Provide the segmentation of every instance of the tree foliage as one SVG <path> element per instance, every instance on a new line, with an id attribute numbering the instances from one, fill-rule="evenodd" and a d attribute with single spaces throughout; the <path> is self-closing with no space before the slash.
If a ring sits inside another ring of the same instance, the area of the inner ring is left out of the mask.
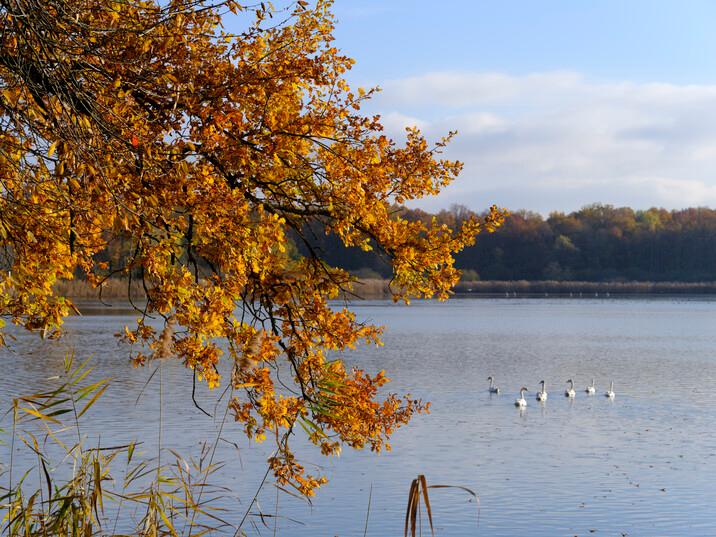
<path id="1" fill-rule="evenodd" d="M 593 281 L 671 281 L 680 282 L 713 281 L 716 277 L 716 211 L 708 208 L 693 208 L 671 211 L 655 208 L 644 210 L 595 204 L 570 213 L 553 212 L 546 218 L 534 213 L 514 211 L 501 229 L 458 254 L 456 264 L 462 268 L 475 268 L 483 280 L 570 280 Z"/>
<path id="2" fill-rule="evenodd" d="M 643 210 L 599 204 L 591 204 L 571 213 L 554 212 L 545 218 L 537 212 L 512 210 L 509 217 L 496 233 L 483 236 L 479 241 L 456 254 L 456 265 L 463 273 L 463 280 L 475 279 L 508 281 L 513 280 L 605 281 L 708 282 L 716 280 L 716 210 L 704 207 L 670 210 L 655 208 Z M 336 236 L 320 236 L 314 247 L 324 251 L 326 260 L 359 275 L 374 272 L 383 277 L 390 277 L 390 265 L 373 252 L 363 252 L 355 248 L 345 248 Z M 427 222 L 435 221 L 450 227 L 459 227 L 462 221 L 481 215 L 462 206 L 456 206 L 433 214 L 417 209 L 400 211 L 405 219 Z"/>
<path id="3" fill-rule="evenodd" d="M 233 414 L 251 438 L 274 437 L 278 448 L 270 464 L 279 480 L 309 495 L 324 479 L 306 474 L 289 447 L 289 433 L 299 423 L 325 454 L 337 453 L 342 444 L 381 450 L 391 432 L 425 406 L 419 401 L 391 394 L 378 401 L 377 390 L 388 380 L 383 372 L 373 376 L 344 366 L 334 355 L 363 341 L 378 343 L 380 328 L 361 324 L 349 310 L 332 308 L 328 302 L 352 287 L 350 274 L 327 264 L 305 235 L 308 225 L 336 235 L 343 245 L 376 250 L 391 264 L 395 298 L 446 296 L 459 276 L 452 256 L 483 230 L 493 231 L 504 216 L 494 208 L 482 218 L 468 218 L 457 228 L 403 218 L 395 206 L 436 192 L 458 175 L 460 164 L 439 158 L 447 138 L 430 145 L 416 129 L 408 130 L 406 143 L 399 146 L 381 132 L 380 118 L 361 115 L 360 105 L 372 92 L 351 90 L 343 77 L 353 62 L 333 47 L 330 2 L 320 0 L 312 6 L 301 0 L 279 12 L 264 4 L 250 9 L 234 1 L 173 0 L 169 2 L 102 0 L 0 0 L 0 238 L 6 271 L 0 280 L 0 313 L 27 328 L 53 337 L 74 305 L 52 291 L 57 280 L 83 277 L 96 285 L 117 274 L 142 279 L 148 299 L 138 324 L 125 330 L 124 339 L 139 346 L 132 356 L 137 365 L 152 357 L 176 356 L 213 388 L 221 382 L 217 365 L 223 354 L 232 362 Z M 129 246 L 121 264 L 109 267 L 97 257 L 119 239 Z M 240 34 L 228 34 L 221 25 L 230 10 L 249 22 Z M 304 248 L 304 256 L 288 255 L 288 234 Z M 163 317 L 164 330 L 155 330 L 145 316 Z"/>

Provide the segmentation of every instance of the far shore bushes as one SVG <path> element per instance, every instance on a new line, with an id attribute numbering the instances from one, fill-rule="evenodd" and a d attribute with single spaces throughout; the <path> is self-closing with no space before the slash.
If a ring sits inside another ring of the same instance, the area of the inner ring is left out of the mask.
<path id="1" fill-rule="evenodd" d="M 460 281 L 454 290 L 456 296 L 478 295 L 489 296 L 534 296 L 555 295 L 579 297 L 622 295 L 712 294 L 716 294 L 716 281 L 708 282 L 651 282 L 629 281 L 599 282 L 546 280 L 486 281 Z M 127 279 L 111 279 L 103 284 L 101 298 L 98 289 L 94 288 L 87 282 L 82 280 L 64 281 L 57 284 L 56 289 L 60 294 L 76 301 L 120 301 L 126 302 L 130 291 L 132 301 L 143 301 L 145 297 L 141 283 L 134 281 L 130 284 Z M 382 299 L 391 297 L 390 280 L 378 278 L 361 278 L 356 282 L 353 292 L 344 297 L 350 299 Z"/>

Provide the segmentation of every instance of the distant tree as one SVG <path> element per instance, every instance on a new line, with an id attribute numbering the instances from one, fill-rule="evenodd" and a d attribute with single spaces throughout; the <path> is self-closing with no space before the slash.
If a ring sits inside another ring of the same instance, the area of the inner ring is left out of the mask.
<path id="1" fill-rule="evenodd" d="M 463 270 L 476 269 L 484 279 L 505 280 L 531 279 L 592 280 L 637 280 L 712 281 L 716 279 L 716 211 L 708 208 L 687 209 L 676 211 L 653 208 L 643 211 L 598 204 L 593 204 L 568 214 L 553 211 L 545 221 L 540 215 L 524 211 L 515 211 L 498 232 L 484 237 L 473 246 L 467 248 L 457 255 L 457 266 Z"/>

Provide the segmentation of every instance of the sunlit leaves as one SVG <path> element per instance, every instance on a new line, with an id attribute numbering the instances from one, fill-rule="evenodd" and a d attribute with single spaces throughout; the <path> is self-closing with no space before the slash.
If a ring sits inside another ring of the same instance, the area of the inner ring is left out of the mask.
<path id="1" fill-rule="evenodd" d="M 473 242 L 476 233 L 497 227 L 505 215 L 495 208 L 482 220 L 468 220 L 458 229 L 403 219 L 395 208 L 404 202 L 436 193 L 458 174 L 462 165 L 439 158 L 451 135 L 432 144 L 413 128 L 402 146 L 383 135 L 379 118 L 360 115 L 360 104 L 371 92 L 352 92 L 343 76 L 354 62 L 333 47 L 330 1 L 299 2 L 277 21 L 269 4 L 258 6 L 254 23 L 238 36 L 221 29 L 221 12 L 244 9 L 233 1 L 211 7 L 188 0 L 150 2 L 6 0 L 0 12 L 0 156 L 0 245 L 6 249 L 9 270 L 0 277 L 0 312 L 25 327 L 53 337 L 74 305 L 52 291 L 56 281 L 81 276 L 98 287 L 108 277 L 141 280 L 148 300 L 136 325 L 125 329 L 124 340 L 135 345 L 134 364 L 175 356 L 211 387 L 220 385 L 219 360 L 231 359 L 235 395 L 230 408 L 251 439 L 272 438 L 278 451 L 270 463 L 279 479 L 308 494 L 324 480 L 306 475 L 290 450 L 287 435 L 297 423 L 309 429 L 309 438 L 326 454 L 336 454 L 342 445 L 387 450 L 389 434 L 427 407 L 420 402 L 390 394 L 380 401 L 377 389 L 388 381 L 382 372 L 374 376 L 345 367 L 335 356 L 362 343 L 379 344 L 380 330 L 329 304 L 353 288 L 349 273 L 325 265 L 305 229 L 317 223 L 347 244 L 377 251 L 392 263 L 394 298 L 447 296 L 459 277 L 452 255 Z M 300 241 L 312 254 L 299 259 L 290 241 Z M 149 314 L 165 321 L 163 329 L 154 329 L 146 319 Z"/>

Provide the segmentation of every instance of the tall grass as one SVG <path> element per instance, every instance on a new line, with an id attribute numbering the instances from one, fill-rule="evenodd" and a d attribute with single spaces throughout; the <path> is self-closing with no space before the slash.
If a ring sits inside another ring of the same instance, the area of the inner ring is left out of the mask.
<path id="1" fill-rule="evenodd" d="M 80 279 L 59 281 L 54 285 L 54 290 L 58 295 L 67 297 L 78 300 L 134 300 L 141 301 L 145 299 L 145 293 L 141 281 L 122 278 L 113 278 L 104 281 L 100 287 L 95 287 L 85 280 Z"/>
<path id="2" fill-rule="evenodd" d="M 603 282 L 547 280 L 531 281 L 524 280 L 504 281 L 460 281 L 455 287 L 456 294 L 477 294 L 501 296 L 514 294 L 523 295 L 542 295 L 546 294 L 567 295 L 646 294 L 716 294 L 716 282 L 667 282 L 625 281 Z M 60 281 L 55 286 L 55 290 L 59 295 L 78 300 L 129 300 L 141 302 L 146 298 L 141 282 L 118 278 L 105 281 L 99 289 L 83 280 Z M 344 298 L 373 299 L 391 298 L 390 280 L 377 278 L 359 278 L 352 292 Z"/>
<path id="3" fill-rule="evenodd" d="M 171 449 L 169 461 L 161 462 L 159 454 L 153 459 L 137 458 L 136 442 L 118 446 L 88 445 L 82 426 L 84 416 L 102 396 L 110 384 L 108 378 L 91 383 L 86 381 L 92 370 L 87 361 L 77 365 L 70 354 L 64 363 L 64 374 L 57 378 L 58 386 L 52 389 L 15 398 L 12 405 L 12 429 L 9 433 L 11 459 L 4 478 L 8 485 L 0 490 L 1 530 L 3 535 L 28 537 L 117 535 L 139 535 L 148 537 L 190 535 L 195 536 L 205 535 L 232 526 L 223 519 L 221 510 L 212 506 L 224 491 L 210 484 L 210 477 L 222 467 L 209 461 L 211 449 L 205 445 L 198 459 L 186 459 Z M 14 452 L 25 449 L 36 462 L 18 471 Z M 117 529 L 130 520 L 137 520 L 134 527 Z M 64 474 L 64 480 L 55 476 Z"/>

